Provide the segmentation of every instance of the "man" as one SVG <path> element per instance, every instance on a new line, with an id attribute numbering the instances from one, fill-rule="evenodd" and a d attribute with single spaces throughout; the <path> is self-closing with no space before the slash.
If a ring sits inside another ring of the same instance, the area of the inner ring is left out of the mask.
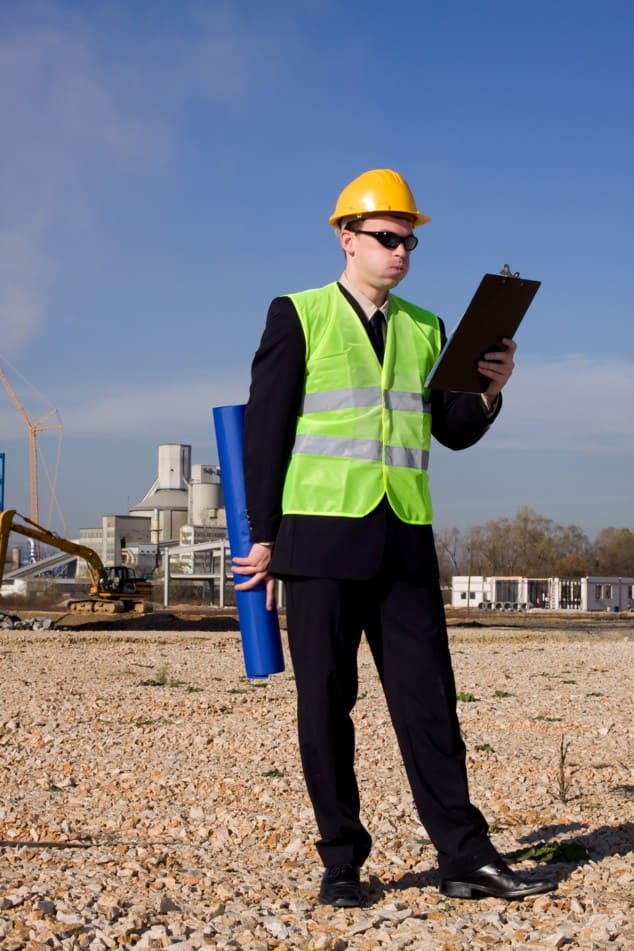
<path id="1" fill-rule="evenodd" d="M 502 389 L 512 374 L 515 343 L 506 338 L 504 352 L 485 354 L 477 366 L 488 383 L 482 395 L 429 392 L 423 384 L 445 341 L 444 327 L 438 317 L 390 293 L 406 276 L 417 239 L 412 230 L 430 220 L 418 210 L 408 184 L 397 172 L 384 169 L 367 171 L 343 189 L 331 218 L 347 262 L 341 280 L 326 287 L 276 298 L 270 306 L 266 327 L 253 363 L 250 396 L 245 415 L 244 448 L 245 479 L 252 547 L 247 557 L 234 559 L 235 572 L 253 577 L 237 586 L 242 591 L 267 580 L 267 606 L 273 607 L 274 576 L 286 583 L 288 639 L 298 693 L 298 730 L 303 769 L 321 837 L 316 846 L 325 868 L 320 891 L 321 902 L 354 907 L 363 901 L 359 870 L 370 853 L 371 837 L 359 818 L 360 800 L 354 769 L 354 730 L 350 715 L 357 696 L 357 650 L 364 631 L 383 687 L 419 816 L 438 852 L 441 892 L 452 897 L 496 896 L 515 899 L 550 890 L 544 881 L 525 882 L 503 862 L 488 838 L 486 820 L 469 800 L 463 743 L 456 714 L 456 697 L 433 538 L 427 468 L 431 435 L 450 448 L 461 449 L 478 442 L 500 410 Z"/>

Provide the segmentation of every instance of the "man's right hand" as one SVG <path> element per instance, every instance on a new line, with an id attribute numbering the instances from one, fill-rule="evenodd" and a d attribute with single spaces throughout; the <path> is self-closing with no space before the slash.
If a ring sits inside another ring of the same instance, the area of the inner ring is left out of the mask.
<path id="1" fill-rule="evenodd" d="M 254 543 L 251 548 L 248 556 L 244 557 L 237 556 L 232 559 L 232 571 L 238 575 L 251 575 L 250 579 L 235 585 L 236 591 L 246 591 L 257 587 L 262 581 L 266 581 L 266 610 L 272 610 L 275 606 L 275 579 L 267 572 L 272 556 L 272 549 L 268 546 L 257 543 Z"/>

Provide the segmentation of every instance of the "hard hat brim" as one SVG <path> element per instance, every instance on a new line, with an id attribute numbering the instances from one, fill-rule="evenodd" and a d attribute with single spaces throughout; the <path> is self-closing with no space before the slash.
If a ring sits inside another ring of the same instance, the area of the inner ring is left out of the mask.
<path id="1" fill-rule="evenodd" d="M 395 215 L 404 216 L 411 220 L 414 228 L 421 226 L 431 221 L 431 217 L 419 212 L 413 215 L 408 211 L 402 211 L 395 209 L 388 209 L 378 210 L 378 209 L 371 212 L 341 215 L 338 213 L 333 213 L 329 219 L 329 224 L 333 227 L 339 227 L 341 221 L 345 219 L 350 220 L 354 219 L 359 220 L 373 216 L 388 215 Z"/>

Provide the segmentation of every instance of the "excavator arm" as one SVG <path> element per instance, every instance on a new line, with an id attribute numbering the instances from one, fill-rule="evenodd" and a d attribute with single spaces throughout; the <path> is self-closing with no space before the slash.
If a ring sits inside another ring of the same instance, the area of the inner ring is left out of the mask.
<path id="1" fill-rule="evenodd" d="M 151 611 L 152 585 L 150 581 L 136 578 L 133 570 L 126 566 L 105 567 L 99 555 L 91 548 L 62 537 L 20 514 L 20 522 L 15 521 L 16 510 L 0 511 L 0 584 L 2 581 L 10 532 L 15 532 L 83 559 L 87 564 L 91 584 L 90 597 L 68 602 L 69 610 L 76 613 L 90 612 L 113 613 L 130 609 L 136 613 Z"/>
<path id="2" fill-rule="evenodd" d="M 14 532 L 39 541 L 57 549 L 82 558 L 87 564 L 91 582 L 91 590 L 96 594 L 99 590 L 99 583 L 105 572 L 102 560 L 94 550 L 88 547 L 64 538 L 21 515 L 14 510 L 7 510 L 0 513 L 0 584 L 2 580 L 10 532 Z M 22 522 L 14 521 L 17 514 Z"/>

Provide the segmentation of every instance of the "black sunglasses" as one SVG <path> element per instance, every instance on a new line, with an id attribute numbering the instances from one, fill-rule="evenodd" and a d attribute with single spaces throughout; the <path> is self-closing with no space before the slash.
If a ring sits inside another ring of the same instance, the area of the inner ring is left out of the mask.
<path id="1" fill-rule="evenodd" d="M 401 236 L 395 233 L 388 231 L 370 231 L 350 229 L 356 234 L 373 236 L 383 247 L 393 250 L 402 244 L 406 251 L 412 251 L 419 244 L 418 239 L 413 233 L 406 236 Z"/>

